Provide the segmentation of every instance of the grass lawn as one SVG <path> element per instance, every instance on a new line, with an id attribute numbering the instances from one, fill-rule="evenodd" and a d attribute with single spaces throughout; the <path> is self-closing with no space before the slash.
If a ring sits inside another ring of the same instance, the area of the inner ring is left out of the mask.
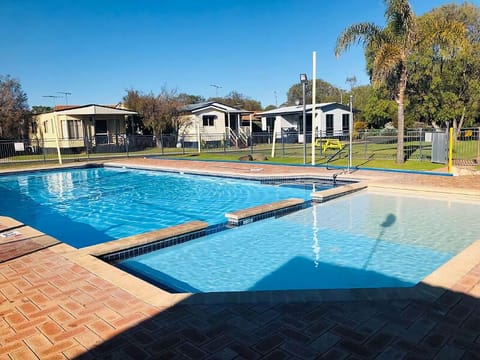
<path id="1" fill-rule="evenodd" d="M 430 171 L 439 169 L 446 166 L 443 164 L 438 164 L 425 161 L 408 160 L 403 164 L 397 164 L 394 160 L 372 159 L 373 160 L 357 159 L 354 158 L 352 162 L 352 167 L 367 168 L 398 169 L 403 170 Z M 233 153 L 212 153 L 190 154 L 174 156 L 176 158 L 180 158 L 201 160 L 234 161 L 239 161 L 240 157 L 248 154 L 250 152 L 237 152 Z M 264 163 L 294 165 L 303 165 L 303 157 L 294 157 L 290 156 L 286 157 L 279 157 L 271 158 L 263 152 L 269 159 L 265 161 L 259 161 Z M 334 166 L 348 166 L 348 158 L 343 158 L 328 163 Z M 316 157 L 316 165 L 327 165 L 327 157 Z M 310 154 L 307 158 L 307 165 L 311 164 Z"/>

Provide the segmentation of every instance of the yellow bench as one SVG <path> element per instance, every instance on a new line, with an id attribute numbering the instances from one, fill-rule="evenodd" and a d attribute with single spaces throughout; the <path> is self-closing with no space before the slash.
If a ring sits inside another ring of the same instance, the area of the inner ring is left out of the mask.
<path id="1" fill-rule="evenodd" d="M 341 150 L 343 148 L 343 144 L 341 143 L 339 139 L 323 139 L 317 138 L 315 142 L 315 145 L 319 147 L 320 145 L 321 147 L 324 152 L 328 149 L 337 149 Z"/>

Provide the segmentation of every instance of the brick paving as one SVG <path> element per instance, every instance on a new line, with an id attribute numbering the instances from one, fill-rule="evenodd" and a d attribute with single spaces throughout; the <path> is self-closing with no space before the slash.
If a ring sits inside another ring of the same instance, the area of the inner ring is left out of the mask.
<path id="1" fill-rule="evenodd" d="M 170 303 L 164 292 L 138 280 L 122 277 L 119 271 L 63 244 L 52 244 L 9 257 L 0 260 L 0 359 L 147 359 L 151 358 L 180 359 L 371 359 L 480 359 L 480 257 L 469 261 L 460 261 L 460 276 L 441 288 L 425 284 L 422 290 L 435 294 L 429 297 L 411 296 L 411 291 L 398 298 L 379 298 L 370 300 L 326 301 L 279 301 L 232 303 L 221 301 L 204 304 L 202 295 L 193 295 L 183 301 L 179 299 Z M 448 177 L 362 172 L 356 172 L 352 176 L 388 186 L 428 188 L 439 193 L 456 188 L 459 194 L 468 194 L 478 200 L 480 192 L 479 176 Z M 263 175 L 306 173 L 329 176 L 334 172 L 307 168 L 270 166 L 266 165 L 160 161 L 141 159 L 136 164 L 202 171 Z M 0 244 L 0 251 L 7 244 Z"/>

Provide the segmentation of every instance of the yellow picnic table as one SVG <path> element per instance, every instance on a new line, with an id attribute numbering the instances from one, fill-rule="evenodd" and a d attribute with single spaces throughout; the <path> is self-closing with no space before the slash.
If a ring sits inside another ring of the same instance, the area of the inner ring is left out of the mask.
<path id="1" fill-rule="evenodd" d="M 317 146 L 321 146 L 324 152 L 328 149 L 339 149 L 339 150 L 343 148 L 343 145 L 339 139 L 323 138 L 321 138 L 323 139 L 317 138 L 315 142 L 316 147 Z"/>

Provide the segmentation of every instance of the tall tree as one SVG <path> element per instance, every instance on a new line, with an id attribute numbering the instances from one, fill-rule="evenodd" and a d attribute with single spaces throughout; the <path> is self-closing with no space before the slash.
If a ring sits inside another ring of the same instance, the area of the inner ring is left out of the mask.
<path id="1" fill-rule="evenodd" d="M 354 43 L 362 42 L 366 49 L 366 56 L 370 57 L 371 73 L 371 80 L 374 85 L 384 82 L 391 84 L 395 90 L 394 97 L 398 107 L 398 139 L 396 160 L 398 164 L 404 162 L 404 107 L 408 75 L 407 61 L 416 43 L 416 17 L 408 0 L 384 0 L 386 7 L 385 15 L 386 21 L 386 26 L 382 28 L 373 23 L 362 23 L 351 25 L 342 32 L 337 40 L 335 51 L 337 57 Z"/>
<path id="2" fill-rule="evenodd" d="M 385 84 L 392 92 L 392 96 L 397 104 L 397 128 L 398 134 L 396 162 L 404 163 L 404 149 L 405 105 L 408 79 L 411 70 L 409 61 L 414 51 L 424 42 L 434 38 L 424 38 L 418 28 L 417 19 L 408 0 L 384 0 L 386 7 L 385 16 L 387 24 L 383 28 L 371 23 L 361 23 L 352 25 L 344 30 L 337 39 L 335 54 L 338 56 L 354 43 L 363 43 L 367 60 L 367 69 L 374 85 Z M 459 29 L 456 23 L 446 21 L 442 23 L 441 32 L 436 39 L 442 41 L 446 38 L 463 35 L 458 33 Z"/>
<path id="3" fill-rule="evenodd" d="M 184 93 L 180 93 L 177 97 L 177 98 L 181 103 L 188 104 L 192 104 L 204 102 L 206 101 L 204 97 L 200 95 L 195 95 Z"/>
<path id="4" fill-rule="evenodd" d="M 437 8 L 419 18 L 419 32 L 423 40 L 412 57 L 411 72 L 409 89 L 410 97 L 409 106 L 407 115 L 419 117 L 435 126 L 447 121 L 453 126 L 456 136 L 463 125 L 472 125 L 478 115 L 480 100 L 480 8 L 467 3 L 461 5 L 451 4 Z M 457 31 L 444 31 L 445 26 L 452 30 L 456 25 Z"/>
<path id="5" fill-rule="evenodd" d="M 222 103 L 226 105 L 251 111 L 258 111 L 263 109 L 260 102 L 242 94 L 234 90 L 232 91 L 224 97 L 217 97 L 209 98 L 208 101 L 214 101 Z"/>
<path id="6" fill-rule="evenodd" d="M 187 124 L 182 123 L 179 110 L 181 106 L 185 105 L 186 97 L 177 95 L 176 90 L 163 87 L 157 96 L 152 92 L 145 94 L 133 89 L 127 90 L 127 94 L 124 96 L 123 101 L 126 107 L 136 111 L 141 114 L 144 125 L 149 128 L 155 137 L 157 146 L 162 147 L 162 133 L 169 132 L 174 133 L 178 138 L 180 129 Z"/>
<path id="7" fill-rule="evenodd" d="M 19 81 L 7 75 L 8 76 L 0 76 L 0 138 L 6 139 L 19 138 L 24 138 L 28 136 L 29 118 L 27 98 L 26 94 L 22 89 Z"/>
<path id="8" fill-rule="evenodd" d="M 316 84 L 316 103 L 333 102 L 341 102 L 343 95 L 343 90 L 338 88 L 327 82 L 321 79 L 317 79 Z M 294 105 L 298 102 L 301 103 L 303 98 L 303 84 L 297 83 L 290 87 L 287 93 L 287 105 Z M 306 84 L 306 91 L 305 95 L 306 99 L 306 104 L 312 104 L 312 89 L 313 87 L 312 80 L 308 80 Z"/>

